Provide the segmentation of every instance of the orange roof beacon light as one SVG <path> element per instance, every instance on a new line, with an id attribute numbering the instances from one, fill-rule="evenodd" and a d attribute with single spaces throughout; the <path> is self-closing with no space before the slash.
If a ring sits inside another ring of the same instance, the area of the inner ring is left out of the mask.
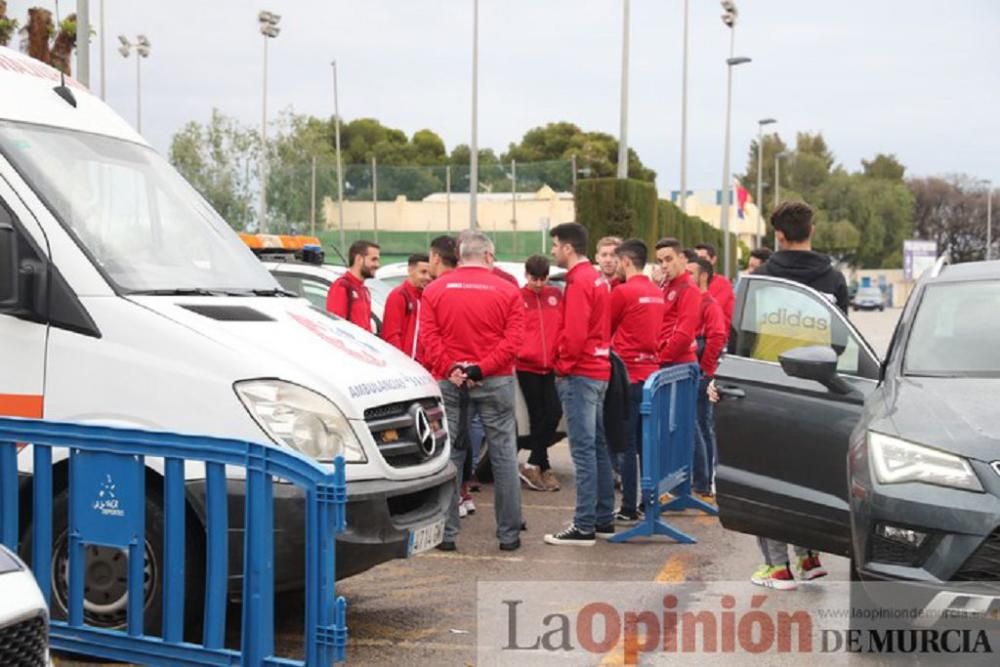
<path id="1" fill-rule="evenodd" d="M 319 265 L 324 264 L 325 256 L 321 242 L 316 236 L 257 234 L 240 233 L 241 240 L 263 261 L 299 261 Z"/>

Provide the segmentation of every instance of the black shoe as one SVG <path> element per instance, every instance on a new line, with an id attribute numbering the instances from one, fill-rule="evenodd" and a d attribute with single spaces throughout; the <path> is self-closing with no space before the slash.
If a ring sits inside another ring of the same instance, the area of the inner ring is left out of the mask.
<path id="1" fill-rule="evenodd" d="M 545 535 L 544 540 L 547 544 L 567 546 L 593 546 L 595 543 L 595 533 L 581 533 L 574 525 L 570 525 L 569 527 L 558 533 Z"/>
<path id="2" fill-rule="evenodd" d="M 638 523 L 642 518 L 639 512 L 634 510 L 632 511 L 627 511 L 623 509 L 619 509 L 616 513 L 614 519 L 616 523 L 627 525 Z"/>
<path id="3" fill-rule="evenodd" d="M 448 552 L 453 552 L 457 551 L 457 547 L 455 541 L 443 541 L 435 547 L 436 549 L 441 551 Z"/>
<path id="4" fill-rule="evenodd" d="M 525 521 L 523 521 L 521 522 L 520 531 L 527 531 L 527 525 Z"/>
<path id="5" fill-rule="evenodd" d="M 521 546 L 521 542 L 519 538 L 515 538 L 514 541 L 507 543 L 500 543 L 499 547 L 500 551 L 505 551 L 509 552 L 518 550 Z"/>
<path id="6" fill-rule="evenodd" d="M 612 521 L 611 523 L 601 526 L 596 527 L 595 534 L 597 538 L 605 539 L 609 539 L 615 535 L 615 523 Z"/>

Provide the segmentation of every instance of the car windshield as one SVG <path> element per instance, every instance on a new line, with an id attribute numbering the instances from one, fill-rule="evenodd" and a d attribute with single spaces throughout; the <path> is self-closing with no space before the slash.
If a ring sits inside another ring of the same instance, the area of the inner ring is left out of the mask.
<path id="1" fill-rule="evenodd" d="M 222 219 L 186 181 L 154 150 L 136 143 L 88 133 L 18 123 L 0 122 L 0 153 L 8 159 L 114 286 L 125 293 L 166 293 L 243 294 L 266 293 L 279 286 Z"/>
<path id="2" fill-rule="evenodd" d="M 912 376 L 947 377 L 1000 377 L 1000 281 L 976 281 L 937 284 L 927 286 L 915 317 L 905 355 L 904 374 Z"/>
<path id="3" fill-rule="evenodd" d="M 861 287 L 858 292 L 858 296 L 867 297 L 877 297 L 881 296 L 881 290 L 876 287 Z"/>

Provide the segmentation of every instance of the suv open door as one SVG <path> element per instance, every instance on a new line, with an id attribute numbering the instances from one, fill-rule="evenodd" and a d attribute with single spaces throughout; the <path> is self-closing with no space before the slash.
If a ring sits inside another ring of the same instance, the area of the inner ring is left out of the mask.
<path id="1" fill-rule="evenodd" d="M 753 275 L 740 280 L 728 351 L 715 378 L 723 400 L 715 409 L 718 444 L 717 491 L 721 523 L 728 529 L 781 540 L 823 552 L 849 555 L 851 547 L 847 479 L 847 457 L 850 434 L 861 415 L 865 399 L 876 387 L 880 365 L 876 354 L 838 308 L 817 291 L 792 281 Z M 780 360 L 785 357 L 787 373 Z"/>

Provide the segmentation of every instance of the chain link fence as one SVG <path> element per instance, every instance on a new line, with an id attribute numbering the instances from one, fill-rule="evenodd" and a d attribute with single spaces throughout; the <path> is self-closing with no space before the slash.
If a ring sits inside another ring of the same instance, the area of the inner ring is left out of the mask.
<path id="1" fill-rule="evenodd" d="M 429 239 L 443 233 L 455 233 L 470 226 L 470 165 L 426 166 L 381 165 L 377 163 L 343 165 L 342 197 L 338 196 L 336 161 L 317 160 L 302 164 L 275 166 L 268 174 L 268 230 L 274 233 L 312 234 L 322 238 L 329 257 L 337 258 L 352 241 L 362 238 L 379 241 L 385 255 L 402 256 L 426 250 Z M 500 256 L 521 257 L 546 250 L 545 234 L 550 226 L 574 219 L 572 192 L 574 187 L 574 162 L 570 160 L 523 163 L 482 162 L 478 167 L 477 214 L 479 227 L 495 239 Z"/>

